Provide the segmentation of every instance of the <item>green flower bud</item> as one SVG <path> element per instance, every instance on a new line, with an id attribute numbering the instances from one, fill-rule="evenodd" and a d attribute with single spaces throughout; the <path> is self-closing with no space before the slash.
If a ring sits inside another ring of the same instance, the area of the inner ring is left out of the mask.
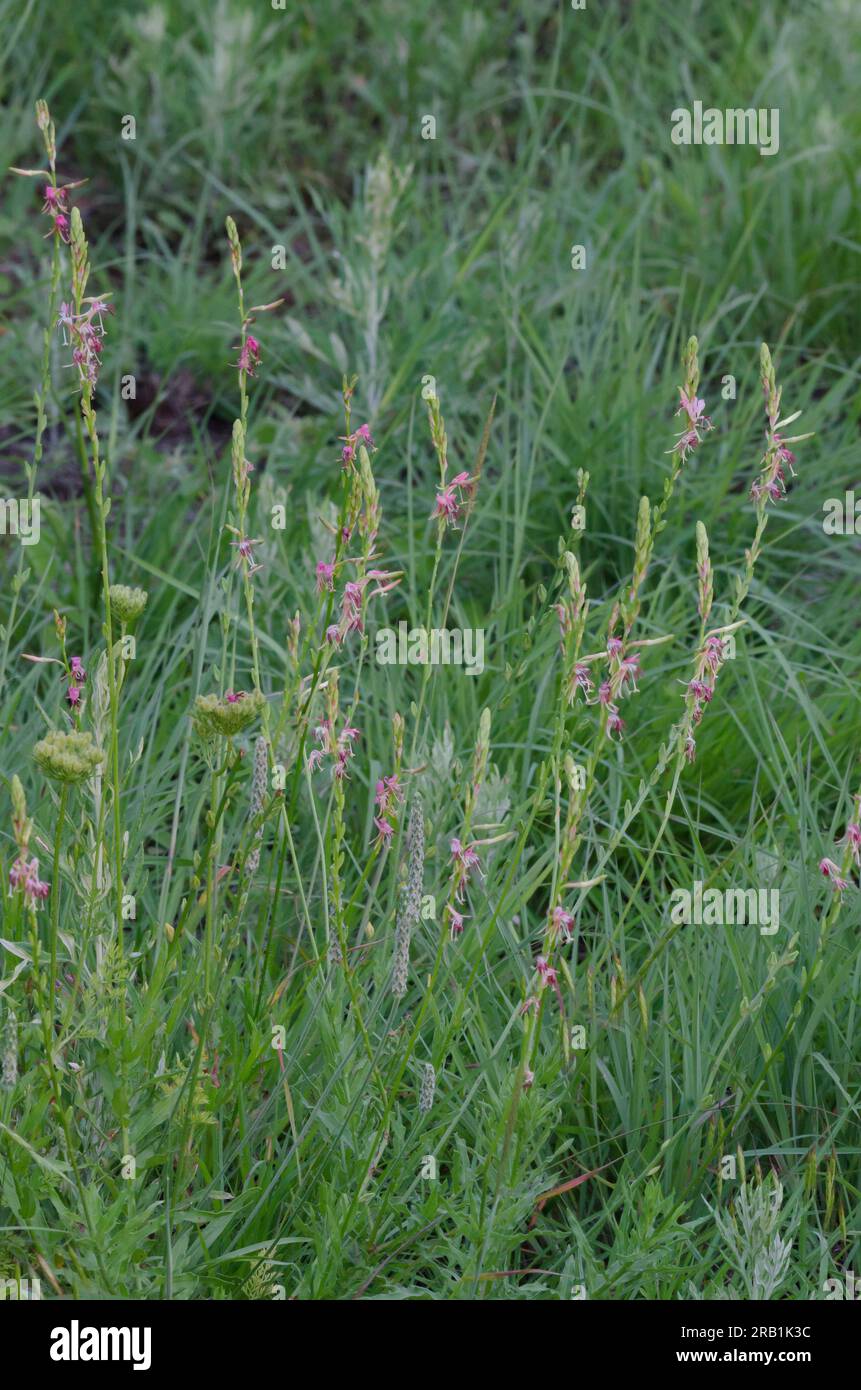
<path id="1" fill-rule="evenodd" d="M 209 695 L 197 697 L 192 715 L 196 731 L 204 738 L 217 736 L 232 737 L 249 728 L 258 718 L 264 705 L 264 698 L 261 692 L 239 693 L 228 692 L 232 698 Z"/>
<path id="2" fill-rule="evenodd" d="M 34 746 L 33 755 L 39 767 L 51 778 L 69 784 L 80 782 L 90 778 L 104 763 L 104 754 L 95 744 L 90 732 L 76 731 L 63 732 L 53 731 Z"/>
<path id="3" fill-rule="evenodd" d="M 134 621 L 142 614 L 148 599 L 148 593 L 140 588 L 133 588 L 123 585 L 115 584 L 110 586 L 109 594 L 112 616 L 124 625 Z"/>

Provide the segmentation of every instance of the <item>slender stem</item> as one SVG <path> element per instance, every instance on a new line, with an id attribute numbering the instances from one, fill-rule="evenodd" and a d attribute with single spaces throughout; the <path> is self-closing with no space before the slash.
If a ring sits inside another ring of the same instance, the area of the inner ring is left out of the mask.
<path id="1" fill-rule="evenodd" d="M 57 967 L 57 948 L 59 917 L 59 881 L 61 844 L 68 797 L 68 785 L 64 782 L 61 787 L 58 813 L 55 834 L 51 894 L 50 961 L 50 1017 L 52 1034 L 53 1028 Z"/>

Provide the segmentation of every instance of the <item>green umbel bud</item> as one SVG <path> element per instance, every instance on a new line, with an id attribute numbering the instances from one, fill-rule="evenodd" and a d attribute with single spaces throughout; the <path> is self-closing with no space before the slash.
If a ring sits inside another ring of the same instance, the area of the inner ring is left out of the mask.
<path id="1" fill-rule="evenodd" d="M 264 704 L 264 698 L 261 692 L 239 693 L 228 692 L 228 696 L 222 697 L 214 695 L 199 696 L 194 703 L 193 718 L 196 730 L 203 737 L 225 736 L 232 737 L 249 728 L 258 719 Z"/>
<path id="2" fill-rule="evenodd" d="M 51 778 L 69 784 L 81 782 L 92 776 L 104 763 L 104 753 L 96 746 L 90 733 L 82 731 L 53 731 L 34 746 L 33 755 L 39 767 Z"/>
<path id="3" fill-rule="evenodd" d="M 128 624 L 136 620 L 143 612 L 148 599 L 148 593 L 140 588 L 134 588 L 118 584 L 110 585 L 109 594 L 112 615 L 115 619 L 124 624 Z"/>

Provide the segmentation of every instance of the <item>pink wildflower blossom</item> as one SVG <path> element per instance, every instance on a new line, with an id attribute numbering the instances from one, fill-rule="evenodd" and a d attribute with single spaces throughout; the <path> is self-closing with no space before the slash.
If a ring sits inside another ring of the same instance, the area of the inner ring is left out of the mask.
<path id="1" fill-rule="evenodd" d="M 255 562 L 253 554 L 253 547 L 262 543 L 260 539 L 251 539 L 243 537 L 238 541 L 230 542 L 231 546 L 236 547 L 238 552 L 237 559 L 237 567 L 241 566 L 243 561 L 248 562 L 248 572 L 249 576 L 262 569 L 262 565 Z"/>
<path id="2" fill-rule="evenodd" d="M 450 937 L 453 939 L 463 932 L 464 924 L 464 915 L 450 905 L 447 905 L 447 910 L 450 926 Z"/>
<path id="3" fill-rule="evenodd" d="M 633 692 L 638 692 L 637 680 L 641 673 L 640 661 L 637 653 L 632 653 L 622 658 L 619 665 L 619 693 L 622 694 L 626 684 L 630 685 Z"/>
<path id="4" fill-rule="evenodd" d="M 390 845 L 394 829 L 393 825 L 387 820 L 380 817 L 374 817 L 374 824 L 377 828 L 378 834 L 374 843 L 385 851 Z"/>
<path id="5" fill-rule="evenodd" d="M 828 858 L 823 858 L 819 863 L 819 870 L 830 881 L 834 891 L 843 891 L 848 885 L 848 881 L 841 876 L 839 866 Z"/>
<path id="6" fill-rule="evenodd" d="M 317 592 L 332 591 L 334 586 L 334 564 L 321 561 L 316 565 L 316 584 Z"/>
<path id="7" fill-rule="evenodd" d="M 388 815 L 396 810 L 398 803 L 403 802 L 404 796 L 397 774 L 387 777 L 383 777 L 376 782 L 375 789 L 375 798 L 380 815 Z"/>
<path id="8" fill-rule="evenodd" d="M 620 741 L 623 729 L 625 728 L 625 722 L 619 714 L 618 708 L 614 705 L 608 706 L 607 728 L 608 734 L 611 738 L 614 733 L 619 735 Z"/>
<path id="9" fill-rule="evenodd" d="M 463 846 L 459 838 L 455 837 L 450 842 L 451 859 L 454 867 L 455 887 L 455 895 L 458 901 L 463 902 L 465 895 L 465 889 L 470 877 L 472 869 L 476 869 L 481 875 L 480 861 L 474 845 Z"/>
<path id="10" fill-rule="evenodd" d="M 372 451 L 375 447 L 369 424 L 365 423 L 349 435 L 340 437 L 343 442 L 343 447 L 341 453 L 342 465 L 346 468 L 353 464 L 357 449 L 360 444 Z"/>
<path id="11" fill-rule="evenodd" d="M 582 690 L 586 699 L 595 687 L 590 675 L 588 665 L 581 663 L 576 663 L 569 677 L 568 698 L 568 703 L 572 703 L 578 690 Z"/>
<path id="12" fill-rule="evenodd" d="M 434 508 L 431 515 L 433 519 L 441 520 L 447 525 L 456 526 L 465 498 L 471 497 L 474 490 L 475 480 L 466 472 L 460 472 L 450 482 L 437 492 Z"/>
<path id="13" fill-rule="evenodd" d="M 40 880 L 38 876 L 38 859 L 28 861 L 23 850 L 11 867 L 9 877 L 12 889 L 21 889 L 25 899 L 35 908 L 40 901 L 46 899 L 50 892 L 50 885 Z"/>
<path id="14" fill-rule="evenodd" d="M 564 910 L 561 906 L 557 905 L 553 910 L 551 914 L 551 923 L 553 931 L 557 935 L 561 933 L 566 941 L 571 941 L 575 922 L 573 915 Z"/>
<path id="15" fill-rule="evenodd" d="M 857 865 L 861 866 L 861 826 L 855 822 L 850 821 L 847 825 L 846 831 L 842 842 L 850 846 L 853 859 Z"/>
<path id="16" fill-rule="evenodd" d="M 236 365 L 239 371 L 251 377 L 255 376 L 256 368 L 261 365 L 260 345 L 257 339 L 249 334 L 241 346 L 239 359 Z"/>
<path id="17" fill-rule="evenodd" d="M 353 581 L 346 581 L 342 602 L 341 625 L 345 634 L 354 631 L 362 632 L 364 628 L 362 613 L 362 585 Z"/>
<path id="18" fill-rule="evenodd" d="M 57 325 L 62 330 L 64 345 L 72 347 L 72 364 L 78 367 L 81 384 L 88 383 L 92 389 L 97 384 L 103 347 L 104 329 L 103 315 L 113 310 L 103 299 L 90 299 L 82 302 L 89 306 L 79 314 L 74 314 L 70 305 L 61 302 Z"/>

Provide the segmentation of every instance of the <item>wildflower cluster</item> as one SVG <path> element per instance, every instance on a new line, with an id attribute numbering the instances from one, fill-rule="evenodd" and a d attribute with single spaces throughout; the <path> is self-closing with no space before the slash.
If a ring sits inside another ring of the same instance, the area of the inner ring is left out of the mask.
<path id="1" fill-rule="evenodd" d="M 397 808 L 404 801 L 404 794 L 400 784 L 399 775 L 395 774 L 379 779 L 376 783 L 375 792 L 376 813 L 374 817 L 374 824 L 378 832 L 376 844 L 381 848 L 386 848 L 390 845 L 396 825 Z"/>
<path id="2" fill-rule="evenodd" d="M 861 868 L 861 794 L 857 794 L 855 798 L 854 814 L 847 824 L 846 830 L 841 842 L 844 847 L 843 863 L 839 865 L 826 856 L 819 863 L 819 870 L 829 881 L 834 892 L 841 892 L 850 886 L 849 872 L 853 863 L 856 868 Z"/>
<path id="3" fill-rule="evenodd" d="M 705 434 L 713 428 L 712 420 L 705 415 L 705 401 L 697 396 L 699 377 L 696 339 L 689 340 L 686 363 L 687 368 L 685 385 L 679 388 L 680 404 L 675 415 L 683 415 L 685 419 L 684 428 L 678 436 L 671 452 L 678 455 L 680 462 L 685 462 L 689 453 L 696 449 L 702 441 Z"/>
<path id="4" fill-rule="evenodd" d="M 428 405 L 428 411 L 432 443 L 438 458 L 440 473 L 440 481 L 431 518 L 437 520 L 440 534 L 449 526 L 456 527 L 464 511 L 470 508 L 474 500 L 479 480 L 477 474 L 472 476 L 466 471 L 459 472 L 450 482 L 446 481 L 448 465 L 447 454 L 447 437 L 438 397 L 434 394 Z"/>
<path id="5" fill-rule="evenodd" d="M 62 331 L 64 344 L 72 348 L 72 364 L 77 367 L 81 383 L 94 388 L 98 380 L 105 334 L 104 315 L 114 311 L 104 298 L 86 298 L 81 303 L 87 307 L 80 312 L 74 312 L 73 306 L 67 303 L 61 303 L 56 326 Z"/>
<path id="6" fill-rule="evenodd" d="M 765 505 L 768 501 L 777 502 L 786 495 L 786 468 L 793 477 L 796 456 L 787 446 L 810 437 L 808 433 L 786 438 L 779 432 L 798 419 L 802 412 L 797 411 L 783 420 L 779 420 L 782 389 L 776 385 L 775 370 L 767 344 L 762 344 L 760 358 L 761 383 L 764 395 L 767 421 L 766 434 L 766 449 L 759 476 L 752 485 L 750 495 L 758 504 Z"/>
<path id="7" fill-rule="evenodd" d="M 346 581 L 341 599 L 340 621 L 327 625 L 325 636 L 327 643 L 339 646 L 351 632 L 364 632 L 364 610 L 367 600 L 390 592 L 400 581 L 400 576 L 396 572 L 373 569 L 361 575 L 355 580 Z M 333 570 L 333 566 L 322 565 L 323 587 L 328 587 L 326 573 Z M 321 582 L 321 565 L 317 566 L 318 586 Z M 372 583 L 376 586 L 366 594 L 367 586 Z"/>
<path id="8" fill-rule="evenodd" d="M 466 502 L 473 498 L 476 481 L 467 471 L 461 471 L 450 482 L 437 491 L 432 517 L 445 525 L 456 526 Z"/>
<path id="9" fill-rule="evenodd" d="M 727 654 L 726 642 L 720 630 L 707 633 L 695 659 L 694 674 L 686 685 L 686 716 L 683 722 L 685 759 L 692 764 L 696 755 L 696 744 L 692 729 L 700 724 L 706 706 L 711 703 L 718 674 Z"/>
<path id="10" fill-rule="evenodd" d="M 363 446 L 368 450 L 374 450 L 375 446 L 368 423 L 364 423 L 354 431 L 340 437 L 343 446 L 341 452 L 342 466 L 347 470 L 355 464 L 359 447 Z"/>
<path id="11" fill-rule="evenodd" d="M 21 893 L 27 905 L 35 908 L 50 895 L 49 884 L 40 880 L 38 873 L 38 859 L 29 857 L 29 843 L 32 832 L 32 821 L 28 818 L 24 791 L 18 775 L 12 777 L 11 793 L 13 810 L 12 825 L 17 854 L 10 869 L 9 880 L 12 889 Z"/>
<path id="12" fill-rule="evenodd" d="M 327 756 L 333 760 L 333 777 L 340 781 L 347 777 L 347 768 L 354 751 L 353 744 L 360 736 L 359 730 L 345 722 L 339 734 L 335 735 L 333 719 L 325 717 L 314 729 L 314 737 L 319 746 L 311 751 L 308 757 L 308 765 L 311 770 L 322 765 Z"/>

